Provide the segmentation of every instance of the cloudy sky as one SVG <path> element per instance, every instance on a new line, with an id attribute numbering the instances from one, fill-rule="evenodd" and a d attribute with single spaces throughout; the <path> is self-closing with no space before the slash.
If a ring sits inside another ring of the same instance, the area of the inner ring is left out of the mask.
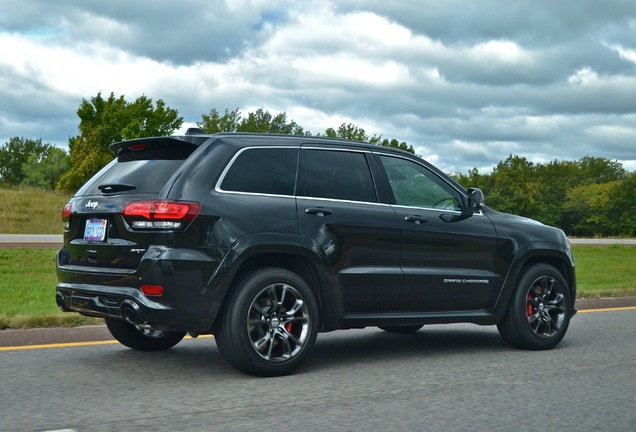
<path id="1" fill-rule="evenodd" d="M 37 139 L 64 147 L 69 137 L 77 134 L 79 103 L 99 93 L 123 95 L 129 102 L 144 94 L 178 110 L 188 125 L 193 125 L 213 108 L 247 111 L 263 108 L 273 113 L 283 112 L 313 134 L 350 122 L 365 129 L 369 135 L 378 134 L 412 144 L 417 153 L 447 171 L 465 172 L 474 166 L 485 172 L 512 153 L 537 162 L 578 159 L 586 155 L 620 160 L 629 171 L 636 171 L 636 2 L 632 0 L 515 0 L 424 0 L 420 1 L 362 0 L 174 0 L 0 0 L 0 145 L 15 136 Z"/>

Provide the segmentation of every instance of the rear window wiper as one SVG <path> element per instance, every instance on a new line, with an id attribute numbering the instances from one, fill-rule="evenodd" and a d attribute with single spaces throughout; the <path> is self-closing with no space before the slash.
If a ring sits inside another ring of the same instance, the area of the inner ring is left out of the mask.
<path id="1" fill-rule="evenodd" d="M 128 184 L 102 184 L 104 185 L 99 185 L 98 188 L 101 192 L 105 194 L 108 193 L 112 193 L 132 190 L 136 189 L 136 186 Z"/>

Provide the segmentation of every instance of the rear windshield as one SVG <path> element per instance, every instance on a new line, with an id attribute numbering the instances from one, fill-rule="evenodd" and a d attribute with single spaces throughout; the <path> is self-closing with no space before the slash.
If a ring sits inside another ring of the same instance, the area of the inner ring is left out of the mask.
<path id="1" fill-rule="evenodd" d="M 76 196 L 88 195 L 129 194 L 145 194 L 158 193 L 165 185 L 168 180 L 192 152 L 193 148 L 189 146 L 185 146 L 179 151 L 172 150 L 168 151 L 157 151 L 158 149 L 151 151 L 141 151 L 133 154 L 127 153 L 114 160 L 99 172 L 78 191 Z"/>

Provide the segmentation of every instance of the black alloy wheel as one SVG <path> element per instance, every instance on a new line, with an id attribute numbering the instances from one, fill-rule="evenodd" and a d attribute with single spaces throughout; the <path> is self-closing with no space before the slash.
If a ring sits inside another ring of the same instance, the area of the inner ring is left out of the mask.
<path id="1" fill-rule="evenodd" d="M 570 290 L 563 276 L 552 266 L 545 264 L 531 266 L 521 279 L 510 303 L 504 319 L 497 325 L 501 336 L 511 345 L 518 348 L 536 350 L 550 349 L 559 343 L 566 333 L 572 313 L 572 303 Z"/>
<path id="2" fill-rule="evenodd" d="M 218 348 L 226 360 L 235 368 L 246 373 L 262 376 L 277 376 L 289 374 L 299 367 L 312 349 L 316 339 L 318 324 L 318 310 L 314 296 L 310 288 L 298 275 L 285 269 L 273 268 L 263 268 L 248 275 L 238 283 L 221 318 L 219 330 L 215 335 Z"/>

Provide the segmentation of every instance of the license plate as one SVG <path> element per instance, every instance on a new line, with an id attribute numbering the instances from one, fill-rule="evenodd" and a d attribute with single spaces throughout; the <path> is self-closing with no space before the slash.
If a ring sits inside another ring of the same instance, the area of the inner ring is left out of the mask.
<path id="1" fill-rule="evenodd" d="M 106 234 L 107 220 L 103 219 L 91 219 L 86 221 L 84 236 L 84 240 L 91 241 L 104 241 Z"/>

